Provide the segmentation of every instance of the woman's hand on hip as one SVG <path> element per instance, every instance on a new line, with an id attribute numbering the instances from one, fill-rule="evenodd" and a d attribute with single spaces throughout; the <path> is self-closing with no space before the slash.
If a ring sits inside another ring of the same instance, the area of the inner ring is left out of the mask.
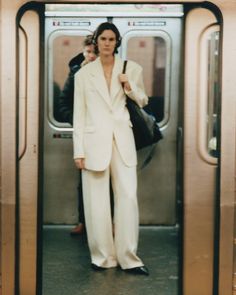
<path id="1" fill-rule="evenodd" d="M 85 159 L 83 158 L 77 158 L 75 159 L 74 159 L 76 167 L 79 169 L 85 169 Z"/>

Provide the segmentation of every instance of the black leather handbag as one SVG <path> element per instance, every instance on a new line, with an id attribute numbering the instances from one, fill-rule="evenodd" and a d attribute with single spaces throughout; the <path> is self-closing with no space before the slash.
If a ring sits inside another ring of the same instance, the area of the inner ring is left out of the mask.
<path id="1" fill-rule="evenodd" d="M 163 136 L 160 130 L 156 120 L 155 117 L 150 114 L 148 114 L 145 110 L 141 108 L 131 99 L 127 96 L 127 100 L 126 105 L 130 115 L 130 119 L 132 123 L 133 127 L 133 132 L 135 141 L 136 149 L 137 150 L 138 150 L 156 143 L 163 138 Z M 127 64 L 127 60 L 124 61 L 123 69 L 122 73 L 125 73 Z"/>

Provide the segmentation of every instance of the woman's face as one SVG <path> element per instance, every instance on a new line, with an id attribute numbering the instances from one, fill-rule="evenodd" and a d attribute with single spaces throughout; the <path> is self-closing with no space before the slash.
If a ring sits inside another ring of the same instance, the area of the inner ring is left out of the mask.
<path id="1" fill-rule="evenodd" d="M 113 55 L 115 50 L 116 44 L 116 37 L 115 33 L 111 30 L 105 30 L 98 36 L 97 43 L 98 49 L 100 56 L 108 56 Z"/>

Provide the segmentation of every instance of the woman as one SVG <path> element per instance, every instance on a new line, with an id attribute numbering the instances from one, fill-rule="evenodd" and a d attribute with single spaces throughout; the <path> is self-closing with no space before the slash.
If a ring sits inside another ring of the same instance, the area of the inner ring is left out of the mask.
<path id="1" fill-rule="evenodd" d="M 101 270 L 119 265 L 124 270 L 130 273 L 148 275 L 148 271 L 141 260 L 136 254 L 138 241 L 138 227 L 139 223 L 137 199 L 137 174 L 136 170 L 137 158 L 133 133 L 128 111 L 126 107 L 126 97 L 125 93 L 141 107 L 147 104 L 148 99 L 144 91 L 142 75 L 142 68 L 136 63 L 129 61 L 127 67 L 126 74 L 122 74 L 123 61 L 114 55 L 121 42 L 120 34 L 115 25 L 107 22 L 100 25 L 94 33 L 94 39 L 95 49 L 99 55 L 96 60 L 80 70 L 75 76 L 74 117 L 74 132 L 73 136 L 74 144 L 74 157 L 76 166 L 82 170 L 85 214 L 88 240 L 92 263 L 92 269 Z M 113 239 L 109 191 L 109 180 L 111 176 L 114 198 L 114 212 L 115 234 Z"/>

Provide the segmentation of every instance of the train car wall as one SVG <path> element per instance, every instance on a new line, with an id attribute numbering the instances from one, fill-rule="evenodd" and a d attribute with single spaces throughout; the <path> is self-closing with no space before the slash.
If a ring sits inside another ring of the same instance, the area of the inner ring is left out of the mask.
<path id="1" fill-rule="evenodd" d="M 15 270 L 19 265 L 18 256 L 15 256 L 17 249 L 20 245 L 16 247 L 17 235 L 17 228 L 15 227 L 18 216 L 15 215 L 17 186 L 18 178 L 16 140 L 16 107 L 17 109 L 16 98 L 18 93 L 17 82 L 17 42 L 16 17 L 19 10 L 23 5 L 27 9 L 27 1 L 15 0 L 10 1 L 6 0 L 1 0 L 0 4 L 1 22 L 0 27 L 1 31 L 0 36 L 0 66 L 1 70 L 0 81 L 0 121 L 1 130 L 0 133 L 0 162 L 1 212 L 0 216 L 1 220 L 0 242 L 1 256 L 1 289 L 0 293 L 3 295 L 11 295 L 15 294 L 15 290 L 19 289 L 19 275 Z M 218 7 L 222 14 L 223 19 L 222 46 L 222 102 L 221 145 L 221 153 L 220 164 L 221 172 L 220 185 L 221 207 L 220 240 L 219 295 L 225 295 L 232 294 L 232 279 L 233 245 L 234 211 L 235 186 L 236 116 L 236 84 L 233 77 L 236 77 L 236 42 L 234 37 L 236 30 L 236 5 L 235 1 L 224 1 L 216 0 L 211 2 Z M 32 174 L 32 179 L 31 183 L 37 183 L 38 151 L 38 139 L 36 135 L 28 148 L 32 156 L 31 160 L 35 170 Z M 36 294 L 36 279 L 31 276 L 26 279 L 21 279 L 24 291 L 23 295 L 32 295 Z M 32 240 L 27 242 L 36 242 L 37 223 L 34 223 L 31 234 Z M 28 8 L 35 6 L 39 3 L 49 3 L 52 1 L 38 1 L 33 4 L 29 4 Z M 33 255 L 33 265 L 36 269 L 36 250 Z M 201 1 L 189 0 L 188 3 L 201 3 Z M 129 1 L 129 3 L 143 3 L 143 1 Z M 64 3 L 67 1 L 53 1 L 53 3 Z M 33 269 L 31 273 L 35 276 L 37 270 Z M 190 295 L 195 293 L 190 291 L 188 294 L 184 292 L 185 295 Z M 98 0 L 97 3 L 105 3 L 107 2 Z M 161 3 L 161 1 L 151 1 L 154 3 Z M 78 3 L 78 1 L 71 1 L 69 3 Z M 176 1 L 179 3 L 185 3 L 185 1 Z M 164 3 L 172 3 L 168 0 Z M 87 1 L 87 3 L 93 3 L 93 1 Z M 118 1 L 124 3 L 127 1 Z M 25 199 L 25 207 L 27 203 Z"/>

